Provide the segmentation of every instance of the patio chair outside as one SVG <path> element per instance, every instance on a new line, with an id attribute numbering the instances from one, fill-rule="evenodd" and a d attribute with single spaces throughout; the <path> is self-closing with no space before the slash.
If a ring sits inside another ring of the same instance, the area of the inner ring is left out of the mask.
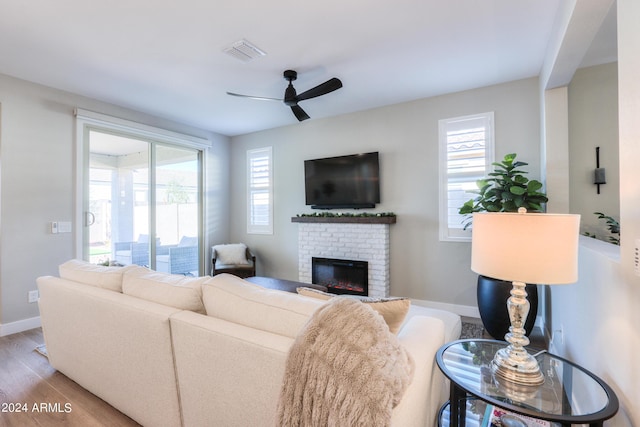
<path id="1" fill-rule="evenodd" d="M 115 261 L 123 265 L 132 265 L 132 264 L 149 267 L 149 236 L 144 234 L 140 234 L 137 241 L 131 242 L 115 242 L 113 252 Z"/>
<path id="2" fill-rule="evenodd" d="M 156 270 L 160 272 L 167 272 L 173 274 L 182 274 L 187 275 L 199 272 L 199 262 L 198 237 L 193 237 L 183 236 L 177 245 L 164 245 L 158 246 L 156 256 Z"/>

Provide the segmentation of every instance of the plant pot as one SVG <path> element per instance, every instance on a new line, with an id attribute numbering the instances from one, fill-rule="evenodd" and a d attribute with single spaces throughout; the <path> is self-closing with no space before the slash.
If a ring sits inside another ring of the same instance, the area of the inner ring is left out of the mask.
<path id="1" fill-rule="evenodd" d="M 510 321 L 507 306 L 507 301 L 510 296 L 510 292 L 512 288 L 512 283 L 510 282 L 499 280 L 479 275 L 477 283 L 477 299 L 480 316 L 486 331 L 494 338 L 499 340 L 503 340 L 510 327 Z M 537 286 L 533 284 L 527 284 L 525 288 L 528 295 L 527 298 L 530 304 L 530 310 L 524 326 L 528 337 L 531 333 L 535 323 L 538 307 L 538 295 Z"/>

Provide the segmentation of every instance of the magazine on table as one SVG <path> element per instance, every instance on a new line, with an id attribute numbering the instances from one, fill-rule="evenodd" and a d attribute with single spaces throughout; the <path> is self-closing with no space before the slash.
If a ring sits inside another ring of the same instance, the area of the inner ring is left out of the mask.
<path id="1" fill-rule="evenodd" d="M 542 420 L 527 416 L 514 413 L 492 405 L 487 405 L 484 417 L 481 426 L 484 427 L 550 427 L 551 423 L 548 421 Z"/>

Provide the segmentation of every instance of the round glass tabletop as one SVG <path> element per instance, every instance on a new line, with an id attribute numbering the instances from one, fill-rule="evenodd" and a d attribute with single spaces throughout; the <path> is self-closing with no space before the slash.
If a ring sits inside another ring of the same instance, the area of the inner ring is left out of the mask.
<path id="1" fill-rule="evenodd" d="M 520 386 L 500 380 L 492 375 L 490 364 L 497 350 L 506 346 L 507 342 L 488 340 L 459 340 L 442 347 L 437 354 L 437 363 L 444 374 L 464 391 L 485 401 L 523 414 L 552 421 L 577 423 L 608 419 L 618 411 L 618 399 L 609 386 L 593 374 L 567 360 L 543 351 L 536 354 L 532 350 L 546 379 L 541 386 Z"/>

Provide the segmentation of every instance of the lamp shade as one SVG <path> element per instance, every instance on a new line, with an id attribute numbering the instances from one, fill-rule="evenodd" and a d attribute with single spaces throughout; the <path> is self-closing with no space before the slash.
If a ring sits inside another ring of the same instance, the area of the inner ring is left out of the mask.
<path id="1" fill-rule="evenodd" d="M 483 213 L 473 213 L 472 246 L 472 256 L 471 269 L 476 273 L 496 279 L 536 284 L 567 284 L 576 282 L 578 277 L 577 266 L 580 215 L 537 213 Z"/>

